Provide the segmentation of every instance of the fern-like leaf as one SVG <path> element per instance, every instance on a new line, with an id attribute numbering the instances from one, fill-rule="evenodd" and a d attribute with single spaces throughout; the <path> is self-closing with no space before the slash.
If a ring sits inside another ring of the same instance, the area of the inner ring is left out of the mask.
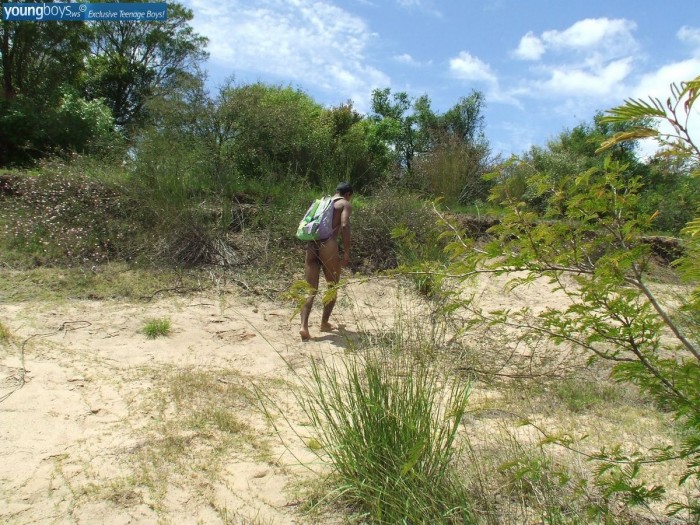
<path id="1" fill-rule="evenodd" d="M 618 144 L 629 141 L 647 138 L 655 138 L 659 136 L 659 132 L 657 130 L 650 128 L 636 128 L 626 131 L 617 133 L 607 140 L 601 143 L 601 145 L 596 151 L 596 154 L 607 150 Z"/>

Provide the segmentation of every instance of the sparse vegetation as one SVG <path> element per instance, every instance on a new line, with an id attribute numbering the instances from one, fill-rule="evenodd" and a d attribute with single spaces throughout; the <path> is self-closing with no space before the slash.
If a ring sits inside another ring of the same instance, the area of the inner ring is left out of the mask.
<path id="1" fill-rule="evenodd" d="M 165 318 L 154 318 L 146 321 L 144 325 L 143 330 L 144 334 L 150 339 L 154 339 L 165 336 L 169 335 L 171 330 L 171 323 L 169 319 Z"/>
<path id="2" fill-rule="evenodd" d="M 303 402 L 305 412 L 315 425 L 323 456 L 328 458 L 335 478 L 335 491 L 339 497 L 372 523 L 468 523 L 472 521 L 466 492 L 454 468 L 455 441 L 468 400 L 469 385 L 454 381 L 445 394 L 442 377 L 432 366 L 419 364 L 409 355 L 386 353 L 349 358 L 337 368 L 325 363 L 312 365 L 312 378 L 306 386 Z"/>
<path id="3" fill-rule="evenodd" d="M 9 328 L 5 326 L 5 325 L 1 320 L 0 322 L 0 344 L 6 344 L 10 341 L 12 337 L 12 333 Z"/>
<path id="4" fill-rule="evenodd" d="M 531 523 L 568 524 L 697 523 L 700 518 L 700 230 L 700 150 L 685 117 L 695 119 L 700 78 L 673 87 L 669 100 L 633 100 L 495 167 L 484 132 L 484 95 L 474 90 L 443 114 L 433 111 L 429 97 L 376 88 L 368 115 L 360 115 L 350 102 L 328 109 L 293 87 L 227 82 L 211 95 L 195 65 L 204 59 L 205 40 L 191 31 L 189 10 L 173 4 L 167 34 L 155 23 L 129 43 L 111 27 L 55 24 L 8 25 L 3 92 L 0 109 L 0 161 L 8 168 L 0 172 L 0 303 L 127 300 L 142 304 L 167 294 L 225 290 L 225 282 L 275 301 L 301 275 L 303 245 L 292 238 L 298 219 L 311 200 L 346 179 L 355 185 L 351 271 L 411 278 L 425 312 L 349 336 L 345 355 L 311 362 L 300 401 L 316 433 L 303 441 L 332 471 L 319 490 L 321 500 L 342 502 L 341 512 L 362 523 Z M 245 521 L 209 496 L 229 457 L 239 450 L 273 464 L 268 441 L 259 443 L 249 417 L 260 398 L 251 395 L 244 378 L 231 369 L 169 370 L 147 401 L 154 413 L 128 456 L 133 473 L 75 491 L 63 469 L 68 454 L 55 457 L 56 473 L 76 496 L 100 498 L 122 506 L 146 504 L 161 512 L 170 486 L 192 481 L 224 524 Z M 509 290 L 544 278 L 569 301 L 565 307 L 510 307 L 481 308 L 468 280 L 478 274 L 510 277 Z M 29 384 L 28 343 L 70 331 L 70 321 L 28 336 L 3 366 L 12 395 Z M 171 318 L 161 316 L 129 329 L 152 339 L 171 334 Z M 651 137 L 666 150 L 648 161 L 637 157 L 634 140 Z M 19 338 L 0 321 L 0 346 L 14 346 Z M 484 396 L 477 406 L 466 404 L 471 384 Z M 153 49 L 166 62 L 155 76 Z M 85 378 L 71 375 L 67 381 L 79 391 Z M 650 238 L 671 249 L 662 258 Z M 437 218 L 428 199 L 440 198 Z M 671 123 L 668 133 L 652 123 Z M 55 42 L 66 43 L 57 56 Z"/>

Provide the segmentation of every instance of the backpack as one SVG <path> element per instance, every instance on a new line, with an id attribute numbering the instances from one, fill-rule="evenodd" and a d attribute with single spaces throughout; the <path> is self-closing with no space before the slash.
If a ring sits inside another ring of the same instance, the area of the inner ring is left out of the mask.
<path id="1" fill-rule="evenodd" d="M 311 205 L 300 222 L 295 236 L 302 241 L 310 241 L 325 240 L 331 237 L 332 233 L 333 212 L 334 208 L 333 203 L 339 199 L 329 196 L 325 196 L 315 200 Z"/>

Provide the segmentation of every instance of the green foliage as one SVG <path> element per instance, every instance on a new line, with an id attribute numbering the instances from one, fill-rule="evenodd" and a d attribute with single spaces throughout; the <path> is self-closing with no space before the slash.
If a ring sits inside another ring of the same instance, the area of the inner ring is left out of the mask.
<path id="1" fill-rule="evenodd" d="M 0 99 L 0 138 L 5 146 L 0 152 L 0 165 L 25 164 L 32 160 L 51 155 L 66 155 L 70 153 L 96 153 L 105 148 L 109 148 L 111 143 L 120 141 L 120 135 L 114 131 L 114 124 L 110 111 L 101 99 L 89 101 L 77 95 L 73 90 L 66 88 L 61 90 L 60 98 L 52 97 L 55 103 L 44 106 L 47 100 L 37 102 L 35 98 L 21 95 L 9 100 Z"/>
<path id="2" fill-rule="evenodd" d="M 673 298 L 680 306 L 658 295 L 648 281 L 653 258 L 643 234 L 651 228 L 654 215 L 644 214 L 640 205 L 644 171 L 635 172 L 629 164 L 607 156 L 600 165 L 591 165 L 572 176 L 562 176 L 560 169 L 538 169 L 538 162 L 521 168 L 517 159 L 506 164 L 506 176 L 516 168 L 527 188 L 527 194 L 517 190 L 503 174 L 492 177 L 497 182 L 491 201 L 507 210 L 500 223 L 491 229 L 492 240 L 477 249 L 474 243 L 457 236 L 447 248 L 454 261 L 445 273 L 468 276 L 483 271 L 512 275 L 512 287 L 541 278 L 549 279 L 553 289 L 565 292 L 570 304 L 562 309 L 545 309 L 532 320 L 530 312 L 480 313 L 494 323 L 514 322 L 562 346 L 586 350 L 592 360 L 602 359 L 611 362 L 613 379 L 633 383 L 673 415 L 688 437 L 676 450 L 648 454 L 645 461 L 660 461 L 674 457 L 685 458 L 687 469 L 680 481 L 695 483 L 700 475 L 700 321 L 697 281 L 691 283 L 693 290 L 689 296 Z M 665 118 L 675 125 L 683 120 L 677 113 L 682 110 L 690 114 L 698 85 L 697 80 L 673 90 L 673 100 L 666 105 L 633 103 L 612 111 L 612 116 L 600 121 L 620 124 L 631 119 Z M 662 489 L 637 482 L 642 462 L 630 458 L 624 465 L 600 471 L 600 481 L 611 494 L 624 494 L 628 504 L 647 504 L 660 497 Z M 674 148 L 671 153 L 690 161 L 691 166 L 700 161 L 699 151 L 685 128 L 676 126 L 675 142 L 667 137 L 659 141 Z M 700 276 L 695 220 L 687 228 L 689 251 L 679 264 L 688 276 Z M 641 135 L 620 132 L 604 144 L 606 149 Z M 696 503 L 682 507 L 692 517 L 699 511 Z"/>
<path id="3" fill-rule="evenodd" d="M 353 244 L 351 255 L 351 266 L 369 272 L 394 268 L 401 264 L 414 264 L 420 261 L 433 260 L 442 256 L 442 245 L 437 238 L 438 231 L 432 211 L 418 196 L 397 188 L 384 188 L 373 197 L 365 199 L 354 198 L 352 222 Z M 413 252 L 412 246 L 421 247 Z"/>
<path id="4" fill-rule="evenodd" d="M 452 108 L 442 115 L 433 112 L 429 98 L 425 95 L 412 101 L 404 92 L 393 94 L 393 104 L 390 98 L 390 89 L 373 91 L 373 109 L 375 113 L 371 118 L 380 136 L 394 150 L 396 157 L 395 162 L 404 172 L 401 179 L 402 185 L 446 200 L 449 205 L 469 203 L 487 197 L 489 185 L 482 177 L 487 168 L 489 153 L 488 144 L 484 136 L 483 95 L 475 91 L 468 97 L 464 97 Z"/>
<path id="5" fill-rule="evenodd" d="M 52 143 L 59 149 L 66 149 L 78 152 L 87 151 L 89 144 L 105 145 L 111 140 L 118 140 L 119 136 L 114 131 L 114 120 L 109 109 L 101 99 L 95 99 L 88 101 L 78 96 L 73 92 L 65 89 L 56 112 L 54 129 L 49 131 Z"/>
<path id="6" fill-rule="evenodd" d="M 326 168 L 328 180 L 350 180 L 357 191 L 370 191 L 377 188 L 386 178 L 391 162 L 392 155 L 386 143 L 379 139 L 377 125 L 370 120 L 360 117 L 349 104 L 329 109 L 326 119 L 330 117 L 333 123 L 331 159 Z"/>
<path id="7" fill-rule="evenodd" d="M 68 22 L 38 23 L 15 23 L 4 20 L 0 25 L 0 53 L 2 60 L 0 71 L 2 82 L 2 93 L 1 100 L 10 100 L 19 95 L 23 95 L 34 100 L 36 111 L 40 112 L 42 108 L 50 107 L 56 100 L 55 96 L 57 87 L 62 86 L 76 87 L 84 65 L 83 61 L 89 48 L 91 36 L 89 27 L 85 24 Z"/>
<path id="8" fill-rule="evenodd" d="M 664 102 L 654 96 L 647 99 L 629 99 L 622 105 L 610 110 L 603 121 L 610 123 L 623 123 L 633 125 L 632 129 L 615 134 L 601 145 L 600 150 L 604 151 L 620 144 L 641 138 L 653 138 L 665 149 L 667 154 L 682 158 L 695 158 L 696 163 L 700 155 L 700 150 L 690 132 L 688 119 L 692 113 L 692 108 L 700 92 L 700 77 L 681 83 L 671 85 L 671 96 Z M 671 125 L 669 130 L 660 130 L 648 123 L 651 122 L 664 122 Z"/>
<path id="9" fill-rule="evenodd" d="M 80 173 L 66 173 L 59 165 L 54 169 L 50 169 L 40 174 L 5 174 L 6 190 L 0 197 L 7 205 L 0 207 L 0 225 L 4 225 L 0 241 L 7 249 L 6 256 L 16 253 L 36 264 L 78 264 L 107 262 L 114 257 L 128 258 L 132 253 L 131 243 L 135 225 L 130 221 L 128 205 L 117 185 L 86 176 Z"/>
<path id="10" fill-rule="evenodd" d="M 9 343 L 12 339 L 12 333 L 9 328 L 7 328 L 5 324 L 0 321 L 0 344 L 5 344 Z"/>
<path id="11" fill-rule="evenodd" d="M 484 146 L 467 144 L 454 137 L 445 137 L 438 141 L 429 155 L 417 159 L 414 164 L 414 172 L 409 180 L 409 184 L 419 188 L 426 193 L 437 198 L 443 198 L 446 205 L 453 206 L 487 199 L 491 183 L 483 178 L 488 168 L 487 163 L 488 150 Z"/>
<path id="12" fill-rule="evenodd" d="M 520 450 L 518 456 L 501 464 L 498 469 L 505 479 L 506 489 L 512 497 L 521 498 L 534 509 L 538 509 L 542 517 L 542 523 L 550 524 L 565 523 L 576 523 L 576 514 L 582 514 L 571 509 L 571 496 L 567 492 L 580 492 L 581 488 L 575 486 L 576 481 L 564 466 L 558 464 L 541 448 L 535 451 Z M 573 520 L 569 521 L 571 515 Z"/>
<path id="13" fill-rule="evenodd" d="M 160 93 L 167 92 L 182 78 L 195 74 L 195 67 L 208 56 L 204 50 L 207 39 L 195 33 L 189 23 L 193 17 L 192 11 L 175 2 L 168 2 L 168 20 L 154 24 L 128 21 L 102 21 L 92 24 L 91 52 L 86 62 L 83 86 L 89 98 L 103 98 L 111 110 L 118 125 L 127 128 L 145 121 L 144 106 L 147 99 Z"/>
<path id="14" fill-rule="evenodd" d="M 464 489 L 458 481 L 453 470 L 453 452 L 456 435 L 466 408 L 469 391 L 468 385 L 453 383 L 444 391 L 444 378 L 434 370 L 413 360 L 411 356 L 370 355 L 349 359 L 337 367 L 324 363 L 312 363 L 312 378 L 306 383 L 302 403 L 318 434 L 317 440 L 322 448 L 322 457 L 327 457 L 336 475 L 337 494 L 354 507 L 371 523 L 472 523 Z"/>
<path id="15" fill-rule="evenodd" d="M 653 502 L 660 501 L 665 492 L 664 487 L 656 485 L 649 488 L 644 481 L 640 479 L 642 461 L 638 458 L 616 458 L 618 462 L 610 462 L 611 454 L 600 456 L 601 463 L 596 473 L 596 484 L 603 489 L 603 497 L 607 499 L 619 494 L 626 504 L 632 506 L 647 506 Z"/>
<path id="16" fill-rule="evenodd" d="M 457 167 L 452 169 L 447 178 L 460 183 L 458 187 L 450 192 L 449 197 L 459 197 L 462 201 L 469 195 L 465 191 L 465 175 L 472 174 L 472 182 L 480 177 L 479 170 L 488 153 L 488 145 L 483 134 L 484 121 L 483 116 L 484 99 L 480 92 L 473 92 L 470 96 L 462 98 L 456 105 L 443 115 L 435 113 L 431 107 L 431 102 L 427 94 L 412 100 L 405 91 L 392 94 L 390 88 L 374 89 L 372 96 L 372 108 L 373 114 L 369 116 L 375 127 L 378 138 L 388 144 L 394 153 L 394 164 L 398 170 L 410 175 L 415 167 L 415 161 L 425 156 L 446 157 L 448 164 L 452 155 L 467 154 L 468 159 L 460 158 Z M 436 170 L 429 178 L 428 186 L 444 179 Z M 420 185 L 421 174 L 410 182 Z M 445 191 L 445 183 L 437 187 L 437 193 Z M 422 171 L 427 170 L 425 161 L 422 166 Z"/>
<path id="17" fill-rule="evenodd" d="M 306 181 L 319 186 L 323 178 L 324 161 L 328 158 L 330 135 L 329 123 L 323 119 L 323 109 L 303 92 L 287 87 L 269 86 L 259 83 L 229 89 L 225 94 L 226 110 L 231 129 L 235 130 L 235 140 L 231 140 L 224 146 L 234 162 L 235 173 L 246 178 Z"/>
<path id="18" fill-rule="evenodd" d="M 33 300 L 51 302 L 67 300 L 103 300 L 122 299 L 130 301 L 138 301 L 151 300 L 158 291 L 171 290 L 198 290 L 203 288 L 202 276 L 195 273 L 181 273 L 171 270 L 157 270 L 124 263 L 112 263 L 89 269 L 79 267 L 73 268 L 56 268 L 40 267 L 7 272 L 12 278 L 0 281 L 0 299 L 4 301 L 24 302 Z"/>
<path id="19" fill-rule="evenodd" d="M 165 318 L 154 318 L 146 321 L 144 325 L 142 330 L 145 335 L 150 339 L 155 339 L 158 337 L 165 336 L 169 335 L 171 328 L 171 323 L 169 319 Z"/>
<path id="20" fill-rule="evenodd" d="M 419 293 L 424 296 L 431 299 L 444 299 L 443 286 L 443 277 L 440 270 L 443 262 L 441 256 L 442 246 L 437 235 L 429 232 L 419 237 L 416 231 L 405 224 L 401 224 L 392 231 L 392 237 L 396 244 L 397 261 L 399 265 L 399 271 L 410 276 L 413 280 Z"/>
<path id="21" fill-rule="evenodd" d="M 593 407 L 606 403 L 614 403 L 619 400 L 619 394 L 617 390 L 610 385 L 603 382 L 570 378 L 558 382 L 552 385 L 555 394 L 560 401 L 565 404 L 568 410 L 574 413 L 580 413 Z"/>
<path id="22" fill-rule="evenodd" d="M 331 187 L 341 180 L 349 180 L 358 191 L 370 187 L 383 177 L 388 161 L 387 146 L 373 136 L 373 127 L 348 104 L 326 110 L 303 92 L 291 88 L 260 83 L 237 86 L 231 80 L 222 86 L 214 98 L 205 92 L 201 81 L 192 81 L 170 97 L 152 100 L 147 107 L 155 124 L 142 132 L 137 151 L 139 162 L 159 162 L 175 148 L 177 157 L 196 170 L 197 190 L 231 195 L 243 185 L 255 181 L 264 185 L 276 184 L 307 188 Z"/>
<path id="23" fill-rule="evenodd" d="M 203 49 L 207 39 L 195 34 L 189 24 L 193 13 L 175 2 L 168 6 L 168 20 L 156 24 L 136 22 L 94 22 L 86 24 L 69 22 L 33 23 L 1 22 L 0 27 L 0 78 L 2 82 L 0 107 L 0 166 L 27 165 L 40 158 L 101 150 L 120 137 L 115 132 L 115 122 L 121 134 L 128 134 L 134 124 L 142 124 L 145 120 L 144 106 L 147 99 L 169 93 L 184 79 L 197 75 L 196 66 L 207 56 Z"/>

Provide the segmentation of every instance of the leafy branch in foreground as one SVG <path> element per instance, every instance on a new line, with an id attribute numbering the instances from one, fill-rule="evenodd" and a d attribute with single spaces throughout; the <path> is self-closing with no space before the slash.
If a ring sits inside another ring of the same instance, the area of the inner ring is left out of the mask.
<path id="1" fill-rule="evenodd" d="M 601 359 L 611 362 L 614 379 L 635 384 L 675 418 L 685 439 L 666 454 L 648 454 L 654 461 L 681 457 L 687 466 L 678 479 L 692 493 L 689 502 L 669 505 L 669 514 L 686 513 L 690 520 L 700 518 L 700 304 L 700 256 L 700 218 L 690 222 L 685 229 L 685 255 L 674 264 L 690 281 L 687 295 L 671 298 L 659 293 L 650 276 L 654 266 L 654 256 L 644 233 L 651 228 L 656 215 L 640 212 L 639 195 L 645 181 L 631 173 L 627 165 L 607 158 L 600 168 L 595 167 L 569 178 L 535 171 L 525 177 L 526 186 L 542 205 L 535 207 L 509 188 L 507 167 L 491 176 L 496 183 L 490 199 L 507 210 L 500 223 L 490 229 L 491 241 L 477 247 L 477 242 L 455 234 L 456 228 L 448 227 L 444 235 L 452 240 L 447 248 L 452 261 L 445 269 L 445 275 L 462 275 L 463 280 L 484 271 L 511 276 L 512 287 L 546 277 L 554 290 L 565 293 L 570 302 L 562 309 L 545 308 L 527 328 L 568 349 L 588 351 L 591 361 Z M 607 121 L 616 123 L 665 122 L 674 130 L 667 134 L 649 126 L 615 135 L 603 144 L 601 151 L 625 141 L 653 136 L 669 155 L 685 160 L 689 176 L 698 173 L 700 150 L 691 135 L 689 121 L 700 87 L 700 78 L 672 88 L 672 95 L 664 105 L 655 98 L 648 102 L 633 100 L 610 111 Z M 598 482 L 610 493 L 624 493 L 627 504 L 644 505 L 661 497 L 662 487 L 646 488 L 639 480 L 640 459 L 629 462 L 627 467 L 619 466 L 619 453 L 613 458 L 602 453 L 599 460 L 608 459 L 599 470 Z M 496 323 L 508 323 L 523 312 L 492 313 L 475 311 L 476 315 Z"/>
<path id="2" fill-rule="evenodd" d="M 641 99 L 629 99 L 622 105 L 607 111 L 608 115 L 603 118 L 602 122 L 615 123 L 637 124 L 632 129 L 617 133 L 608 140 L 604 141 L 598 151 L 605 151 L 618 144 L 635 140 L 647 138 L 655 138 L 661 146 L 668 148 L 667 154 L 685 157 L 694 156 L 696 160 L 700 155 L 700 150 L 691 135 L 689 124 L 692 108 L 700 93 L 700 76 L 694 79 L 680 84 L 671 84 L 671 94 L 664 103 L 657 97 L 648 97 L 648 101 Z M 660 131 L 654 127 L 640 124 L 649 120 L 656 122 L 663 121 L 671 126 L 672 131 Z"/>

